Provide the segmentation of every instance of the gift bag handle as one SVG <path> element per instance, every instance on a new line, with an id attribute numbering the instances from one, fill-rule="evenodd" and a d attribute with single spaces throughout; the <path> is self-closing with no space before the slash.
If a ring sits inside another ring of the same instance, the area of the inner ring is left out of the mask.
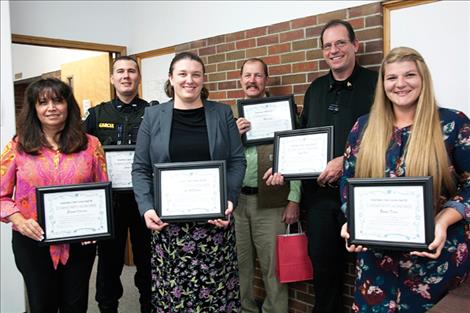
<path id="1" fill-rule="evenodd" d="M 296 233 L 303 233 L 302 227 L 300 222 L 298 220 L 297 222 L 298 232 Z M 286 235 L 290 235 L 291 234 L 290 231 L 290 225 L 292 224 L 287 224 L 286 233 Z"/>

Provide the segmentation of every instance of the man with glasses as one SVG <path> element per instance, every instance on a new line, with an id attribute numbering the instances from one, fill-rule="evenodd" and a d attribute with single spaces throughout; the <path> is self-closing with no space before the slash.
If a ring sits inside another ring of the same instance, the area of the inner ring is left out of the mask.
<path id="1" fill-rule="evenodd" d="M 334 138 L 333 143 L 334 157 L 316 180 L 306 180 L 302 181 L 301 207 L 307 211 L 307 232 L 309 239 L 309 253 L 314 267 L 315 313 L 330 313 L 343 312 L 343 301 L 342 297 L 346 255 L 344 246 L 344 242 L 340 236 L 340 229 L 346 219 L 340 209 L 341 204 L 337 182 L 342 173 L 344 147 L 350 130 L 358 117 L 369 112 L 373 100 L 377 78 L 377 73 L 364 68 L 356 63 L 356 54 L 359 48 L 359 44 L 352 27 L 349 23 L 341 20 L 332 20 L 326 24 L 322 30 L 320 38 L 323 52 L 323 56 L 330 69 L 329 73 L 317 79 L 311 84 L 306 92 L 304 100 L 304 107 L 301 118 L 301 128 L 307 128 L 334 125 Z"/>
<path id="2" fill-rule="evenodd" d="M 266 294 L 262 307 L 262 313 L 288 313 L 288 285 L 280 283 L 275 276 L 276 264 L 275 251 L 276 235 L 280 234 L 285 232 L 285 223 L 290 224 L 297 221 L 299 214 L 300 184 L 297 180 L 290 183 L 290 191 L 287 186 L 277 187 L 267 187 L 261 178 L 272 163 L 273 145 L 261 145 L 247 147 L 245 151 L 247 162 L 247 167 L 237 209 L 234 211 L 238 262 L 240 278 L 241 313 L 258 313 L 259 311 L 255 298 L 254 290 L 255 258 L 258 257 Z M 246 99 L 253 99 L 267 97 L 268 68 L 262 59 L 250 58 L 243 63 L 240 74 L 240 82 Z M 239 118 L 236 123 L 241 135 L 247 132 L 251 126 L 250 121 L 244 118 Z"/>

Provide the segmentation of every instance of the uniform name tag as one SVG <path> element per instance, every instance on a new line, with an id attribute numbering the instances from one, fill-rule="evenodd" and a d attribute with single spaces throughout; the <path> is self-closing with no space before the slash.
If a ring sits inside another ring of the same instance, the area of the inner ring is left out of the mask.
<path id="1" fill-rule="evenodd" d="M 98 127 L 101 128 L 113 128 L 111 129 L 115 128 L 114 123 L 99 123 Z"/>

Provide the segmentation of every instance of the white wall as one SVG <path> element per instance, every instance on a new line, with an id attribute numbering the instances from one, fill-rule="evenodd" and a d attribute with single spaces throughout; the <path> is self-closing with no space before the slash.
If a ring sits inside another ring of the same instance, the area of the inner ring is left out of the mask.
<path id="1" fill-rule="evenodd" d="M 0 71 L 1 69 L 0 102 L 0 127 L 1 139 L 0 144 L 2 151 L 7 141 L 12 138 L 15 128 L 15 115 L 11 55 L 11 42 L 10 27 L 9 2 L 4 1 L 0 1 L 1 21 L 1 52 Z M 17 313 L 26 311 L 25 310 L 23 281 L 15 266 L 11 246 L 11 226 L 0 222 L 1 240 L 0 252 L 1 257 L 0 272 L 1 277 L 0 290 L 0 312 L 5 313 Z"/>
<path id="2" fill-rule="evenodd" d="M 139 21 L 133 25 L 129 45 L 129 53 L 136 53 L 210 37 L 277 23 L 294 19 L 361 5 L 378 1 L 135 1 L 135 13 Z"/>
<path id="3" fill-rule="evenodd" d="M 236 1 L 25 1 L 15 0 L 10 3 L 11 11 L 12 33 L 38 36 L 127 46 L 129 55 L 213 36 L 276 23 L 293 19 L 365 4 L 378 1 Z"/>
<path id="4" fill-rule="evenodd" d="M 104 52 L 81 50 L 56 48 L 50 47 L 43 47 L 19 44 L 12 44 L 13 68 L 13 74 L 22 73 L 22 77 L 18 79 L 24 79 L 38 76 L 44 73 L 60 70 L 62 64 L 93 57 L 108 53 Z"/>
<path id="5" fill-rule="evenodd" d="M 431 71 L 437 100 L 441 106 L 460 110 L 470 116 L 470 99 L 468 95 L 470 88 L 470 33 L 470 1 L 439 1 L 391 11 L 390 47 L 407 46 L 415 49 L 422 54 Z"/>
<path id="6" fill-rule="evenodd" d="M 132 1 L 40 1 L 26 1 L 16 0 L 10 1 L 11 29 L 12 33 L 26 35 L 90 42 L 111 44 L 127 46 L 130 39 L 130 33 L 133 26 L 137 20 L 133 13 Z"/>

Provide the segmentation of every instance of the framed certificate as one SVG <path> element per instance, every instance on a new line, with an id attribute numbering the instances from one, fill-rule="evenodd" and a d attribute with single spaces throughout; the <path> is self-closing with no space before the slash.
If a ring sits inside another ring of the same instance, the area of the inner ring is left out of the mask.
<path id="1" fill-rule="evenodd" d="M 226 176 L 225 161 L 202 161 L 198 162 L 186 162 L 154 164 L 154 199 L 156 212 L 163 221 L 176 221 L 180 222 L 189 221 L 206 221 L 210 219 L 224 218 L 227 203 L 226 188 Z"/>
<path id="2" fill-rule="evenodd" d="M 106 160 L 107 166 L 107 170 L 109 179 L 112 183 L 113 190 L 132 190 L 132 178 L 131 174 L 134 155 L 135 149 L 135 145 L 106 145 L 102 147 L 104 148 Z"/>
<path id="3" fill-rule="evenodd" d="M 36 190 L 38 217 L 38 221 L 44 232 L 44 240 L 41 242 L 47 244 L 54 243 L 71 242 L 113 238 L 114 232 L 111 193 L 111 182 L 104 183 L 90 183 L 71 185 L 37 187 Z"/>
<path id="4" fill-rule="evenodd" d="M 348 225 L 350 236 L 349 243 L 370 247 L 406 250 L 425 250 L 434 238 L 434 218 L 435 214 L 433 206 L 432 177 L 403 177 L 374 179 L 348 178 Z"/>
<path id="5" fill-rule="evenodd" d="M 333 126 L 322 127 L 278 132 L 275 133 L 274 146 L 273 172 L 282 174 L 286 180 L 295 179 L 305 179 L 318 177 L 321 172 L 325 169 L 328 162 L 332 159 L 333 153 Z"/>
<path id="6" fill-rule="evenodd" d="M 251 124 L 251 129 L 242 136 L 243 145 L 255 145 L 272 143 L 274 139 L 274 133 L 277 131 L 295 130 L 296 110 L 293 95 L 288 96 L 280 96 L 255 99 L 246 99 L 237 101 L 238 111 L 239 117 L 245 117 Z"/>

